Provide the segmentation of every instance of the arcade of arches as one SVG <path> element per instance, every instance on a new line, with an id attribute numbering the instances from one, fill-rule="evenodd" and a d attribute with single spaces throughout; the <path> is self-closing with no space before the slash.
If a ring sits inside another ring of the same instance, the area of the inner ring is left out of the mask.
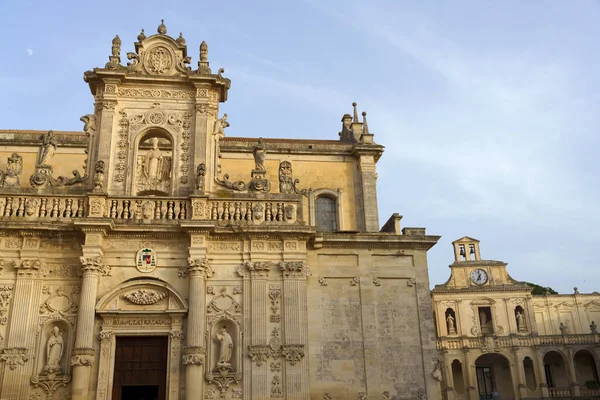
<path id="1" fill-rule="evenodd" d="M 570 398 L 582 396 L 600 396 L 600 338 L 595 321 L 600 321 L 600 293 L 582 294 L 577 291 L 571 295 L 559 295 L 531 296 L 531 288 L 514 279 L 508 274 L 505 263 L 481 259 L 479 241 L 468 236 L 454 242 L 455 262 L 450 265 L 451 277 L 445 284 L 437 285 L 432 292 L 434 313 L 436 317 L 437 343 L 440 359 L 442 393 L 445 399 L 492 399 L 495 388 L 501 399 Z"/>

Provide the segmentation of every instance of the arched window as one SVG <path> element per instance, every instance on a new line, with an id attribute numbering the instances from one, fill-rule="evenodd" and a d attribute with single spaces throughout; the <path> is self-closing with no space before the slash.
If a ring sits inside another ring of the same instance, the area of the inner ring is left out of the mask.
<path id="1" fill-rule="evenodd" d="M 326 195 L 323 195 L 316 198 L 315 203 L 315 218 L 317 230 L 322 231 L 326 231 L 331 232 L 337 230 L 337 209 L 336 200 Z"/>

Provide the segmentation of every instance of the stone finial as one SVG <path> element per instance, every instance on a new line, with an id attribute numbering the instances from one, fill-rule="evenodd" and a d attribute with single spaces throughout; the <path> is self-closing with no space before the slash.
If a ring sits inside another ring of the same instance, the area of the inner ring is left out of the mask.
<path id="1" fill-rule="evenodd" d="M 146 36 L 144 32 L 144 29 L 142 29 L 140 33 L 137 37 L 138 42 L 140 42 L 146 39 Z"/>
<path id="2" fill-rule="evenodd" d="M 110 69 L 118 69 L 120 66 L 120 48 L 122 43 L 118 35 L 113 38 L 112 43 L 111 56 L 109 56 L 109 62 L 105 66 L 105 68 Z"/>
<path id="3" fill-rule="evenodd" d="M 183 38 L 182 33 L 183 32 L 180 32 L 179 36 L 176 40 L 177 43 L 182 46 L 186 44 L 186 40 Z"/>
<path id="4" fill-rule="evenodd" d="M 165 35 L 166 35 L 167 31 L 167 29 L 165 25 L 164 24 L 164 19 L 161 19 L 161 23 L 158 27 L 157 30 L 158 34 Z"/>
<path id="5" fill-rule="evenodd" d="M 208 47 L 205 41 L 203 41 L 200 46 L 200 60 L 198 63 L 198 68 L 197 72 L 200 74 L 211 74 L 211 71 L 209 67 L 208 56 Z"/>
<path id="6" fill-rule="evenodd" d="M 357 103 L 355 102 L 352 103 L 353 109 L 353 122 L 355 123 L 359 123 L 358 116 L 357 107 Z"/>
<path id="7" fill-rule="evenodd" d="M 208 47 L 205 41 L 203 41 L 200 46 L 200 61 L 203 62 L 208 62 Z"/>
<path id="8" fill-rule="evenodd" d="M 363 134 L 369 134 L 369 132 L 366 117 L 367 113 L 363 111 L 362 113 L 363 119 Z"/>
<path id="9" fill-rule="evenodd" d="M 574 287 L 574 294 L 580 294 L 578 288 L 576 287 Z"/>

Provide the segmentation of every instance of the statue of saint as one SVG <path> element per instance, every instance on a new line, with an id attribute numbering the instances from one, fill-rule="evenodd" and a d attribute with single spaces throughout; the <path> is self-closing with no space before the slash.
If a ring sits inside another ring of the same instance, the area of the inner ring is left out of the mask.
<path id="1" fill-rule="evenodd" d="M 230 124 L 226 121 L 228 117 L 226 113 L 224 113 L 222 118 L 216 120 L 214 124 L 213 134 L 219 134 L 224 136 L 224 130 L 225 128 L 230 126 Z"/>
<path id="2" fill-rule="evenodd" d="M 480 319 L 480 323 L 482 327 L 486 325 L 487 323 L 487 316 L 485 312 L 483 311 L 481 311 L 479 315 Z"/>
<path id="3" fill-rule="evenodd" d="M 522 311 L 517 311 L 516 313 L 516 317 L 517 327 L 518 331 L 524 331 L 525 329 L 525 318 L 521 312 Z"/>
<path id="4" fill-rule="evenodd" d="M 148 179 L 154 181 L 158 181 L 162 180 L 163 170 L 163 156 L 158 146 L 159 139 L 155 137 L 151 139 L 152 146 L 152 150 L 148 151 L 146 155 L 144 167 L 144 176 Z"/>
<path id="5" fill-rule="evenodd" d="M 219 341 L 221 342 L 219 359 L 218 364 L 229 364 L 232 356 L 233 344 L 232 338 L 229 334 L 225 325 L 223 325 L 220 329 L 216 336 Z"/>
<path id="6" fill-rule="evenodd" d="M 258 143 L 254 150 L 255 170 L 263 171 L 267 171 L 264 165 L 265 157 L 267 150 L 262 138 L 258 138 Z"/>
<path id="7" fill-rule="evenodd" d="M 60 362 L 62 358 L 63 354 L 63 350 L 64 344 L 62 334 L 58 326 L 54 326 L 46 347 L 47 351 L 47 361 L 44 370 L 49 373 L 60 373 L 61 371 Z"/>
<path id="8" fill-rule="evenodd" d="M 56 150 L 56 144 L 54 136 L 53 131 L 48 131 L 48 133 L 42 136 L 42 146 L 40 150 L 40 153 L 38 161 L 38 165 L 47 165 L 53 156 Z"/>
<path id="9" fill-rule="evenodd" d="M 447 325 L 448 333 L 455 333 L 456 331 L 455 325 L 455 321 L 451 314 L 448 314 L 446 321 L 447 321 Z"/>

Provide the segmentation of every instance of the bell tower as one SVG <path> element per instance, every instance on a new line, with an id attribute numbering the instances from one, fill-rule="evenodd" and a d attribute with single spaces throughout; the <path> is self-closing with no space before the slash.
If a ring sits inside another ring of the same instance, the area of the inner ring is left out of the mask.
<path id="1" fill-rule="evenodd" d="M 167 28 L 162 20 L 155 35 L 146 36 L 143 29 L 134 44 L 134 51 L 125 53 L 129 61 L 125 66 L 121 62 L 121 40 L 117 35 L 112 42 L 112 49 L 109 61 L 104 67 L 85 72 L 84 79 L 88 84 L 95 100 L 94 114 L 87 116 L 93 123 L 87 125 L 94 128 L 90 133 L 90 164 L 103 171 L 105 182 L 102 189 L 109 195 L 135 196 L 142 195 L 167 196 L 187 196 L 205 185 L 198 177 L 210 179 L 215 175 L 216 157 L 213 136 L 215 127 L 224 125 L 225 121 L 218 116 L 219 103 L 226 101 L 231 81 L 222 76 L 223 68 L 214 75 L 209 67 L 207 43 L 200 44 L 200 59 L 197 70 L 190 68 L 191 60 L 182 32 L 176 39 L 167 35 Z"/>

